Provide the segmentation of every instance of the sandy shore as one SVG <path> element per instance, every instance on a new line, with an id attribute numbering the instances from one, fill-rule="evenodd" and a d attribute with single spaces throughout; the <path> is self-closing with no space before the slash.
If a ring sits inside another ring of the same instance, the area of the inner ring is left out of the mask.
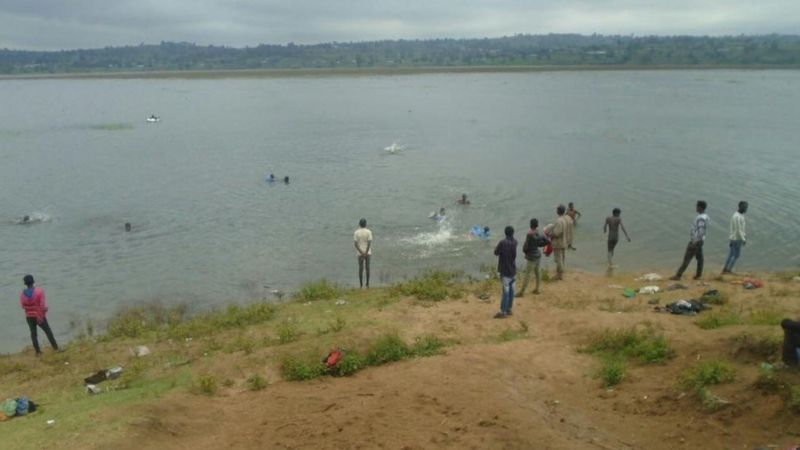
<path id="1" fill-rule="evenodd" d="M 800 376 L 792 370 L 763 369 L 762 363 L 777 363 L 782 332 L 775 321 L 800 315 L 800 283 L 793 279 L 798 273 L 752 275 L 765 281 L 763 289 L 744 290 L 739 276 L 682 282 L 689 288 L 624 298 L 621 287 L 668 286 L 670 281 L 636 281 L 640 274 L 602 275 L 569 272 L 565 281 L 544 284 L 542 295 L 526 295 L 516 300 L 513 318 L 491 319 L 498 307 L 500 288 L 496 281 L 462 282 L 443 287 L 431 282 L 412 286 L 421 296 L 441 288 L 452 296 L 441 301 L 421 300 L 407 286 L 360 290 L 305 289 L 306 296 L 280 305 L 261 321 L 234 323 L 216 320 L 212 329 L 198 325 L 140 329 L 136 337 L 88 338 L 71 343 L 65 353 L 48 353 L 38 360 L 29 352 L 0 358 L 0 396 L 26 395 L 43 403 L 41 412 L 0 423 L 4 441 L 15 448 L 219 449 L 281 448 L 504 449 L 564 449 L 785 448 L 800 442 Z M 288 357 L 313 361 L 337 346 L 354 353 L 365 351 L 385 333 L 395 333 L 410 344 L 422 336 L 435 336 L 446 344 L 440 353 L 366 368 L 346 377 L 323 376 L 309 381 L 286 381 L 282 366 Z M 605 386 L 603 357 L 584 350 L 613 330 L 645 330 L 663 338 L 672 353 L 653 364 L 629 357 L 621 381 L 612 387 Z M 694 317 L 655 312 L 654 307 L 685 298 L 697 298 L 710 289 L 721 291 L 724 302 Z M 91 397 L 84 392 L 82 380 L 96 369 L 121 364 L 130 376 L 122 386 Z M 732 376 L 698 390 L 686 384 L 687 374 L 713 363 L 729 368 Z M 147 345 L 152 354 L 138 359 L 129 350 L 136 345 Z M 265 382 L 254 388 L 254 378 Z"/>

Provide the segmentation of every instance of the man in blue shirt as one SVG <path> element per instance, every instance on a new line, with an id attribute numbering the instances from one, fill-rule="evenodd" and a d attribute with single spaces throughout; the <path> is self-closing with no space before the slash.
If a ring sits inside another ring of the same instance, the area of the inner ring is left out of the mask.
<path id="1" fill-rule="evenodd" d="M 514 228 L 511 226 L 505 226 L 505 238 L 498 243 L 493 253 L 498 257 L 498 265 L 497 269 L 500 275 L 503 287 L 503 292 L 500 310 L 493 318 L 503 318 L 512 315 L 512 309 L 514 297 L 514 292 L 516 269 L 515 263 L 517 242 L 514 238 Z"/>

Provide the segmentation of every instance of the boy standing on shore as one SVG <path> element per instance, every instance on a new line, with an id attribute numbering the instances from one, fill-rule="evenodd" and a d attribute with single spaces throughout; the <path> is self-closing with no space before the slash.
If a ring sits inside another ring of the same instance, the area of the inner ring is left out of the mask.
<path id="1" fill-rule="evenodd" d="M 367 222 L 365 218 L 361 218 L 359 222 L 359 228 L 354 233 L 354 245 L 357 251 L 359 271 L 359 277 L 360 287 L 364 287 L 364 270 L 366 267 L 366 287 L 369 288 L 370 270 L 371 245 L 373 238 L 371 231 L 367 228 Z"/>
<path id="2" fill-rule="evenodd" d="M 709 217 L 705 212 L 708 204 L 702 200 L 696 202 L 696 211 L 698 214 L 695 219 L 692 226 L 691 231 L 690 241 L 687 246 L 685 253 L 683 262 L 674 276 L 669 279 L 674 280 L 679 280 L 693 258 L 697 260 L 696 274 L 694 278 L 696 280 L 700 279 L 702 275 L 704 261 L 703 250 L 703 246 L 709 221 Z"/>
<path id="3" fill-rule="evenodd" d="M 498 243 L 493 253 L 498 257 L 498 265 L 497 269 L 501 278 L 503 289 L 500 311 L 493 317 L 499 319 L 512 315 L 516 269 L 515 263 L 517 242 L 514 238 L 514 228 L 511 226 L 505 226 L 505 238 Z"/>
<path id="4" fill-rule="evenodd" d="M 607 247 L 608 255 L 607 254 L 609 268 L 613 266 L 612 261 L 614 255 L 614 251 L 619 239 L 619 229 L 621 228 L 628 242 L 632 242 L 621 220 L 621 210 L 615 207 L 612 211 L 612 216 L 607 217 L 604 226 L 604 233 L 608 233 Z"/>
<path id="5" fill-rule="evenodd" d="M 540 282 L 540 271 L 541 251 L 539 247 L 546 245 L 548 241 L 542 234 L 538 232 L 538 219 L 532 218 L 530 221 L 530 229 L 527 234 L 522 250 L 526 260 L 526 267 L 523 276 L 521 289 L 515 296 L 522 297 L 530 279 L 532 270 L 534 272 L 536 284 L 532 294 L 539 294 Z"/>
<path id="6" fill-rule="evenodd" d="M 745 219 L 744 215 L 749 207 L 747 201 L 740 201 L 738 205 L 738 210 L 732 215 L 730 223 L 729 248 L 729 254 L 726 260 L 722 273 L 728 274 L 732 273 L 733 266 L 739 258 L 742 246 L 746 245 Z"/>
<path id="7" fill-rule="evenodd" d="M 34 287 L 34 277 L 29 274 L 24 276 L 23 280 L 26 287 L 20 294 L 20 304 L 25 313 L 27 323 L 29 327 L 32 343 L 37 357 L 41 355 L 41 349 L 39 345 L 37 333 L 37 327 L 40 327 L 45 333 L 53 349 L 58 352 L 59 348 L 47 320 L 46 315 L 48 308 L 44 291 L 41 287 Z"/>

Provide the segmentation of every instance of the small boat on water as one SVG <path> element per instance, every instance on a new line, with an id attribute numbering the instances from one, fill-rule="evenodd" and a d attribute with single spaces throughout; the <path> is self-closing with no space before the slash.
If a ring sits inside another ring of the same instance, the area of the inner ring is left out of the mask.
<path id="1" fill-rule="evenodd" d="M 152 115 L 148 117 L 147 116 L 146 121 L 151 123 L 155 123 L 160 121 L 160 119 L 159 117 L 155 115 Z"/>

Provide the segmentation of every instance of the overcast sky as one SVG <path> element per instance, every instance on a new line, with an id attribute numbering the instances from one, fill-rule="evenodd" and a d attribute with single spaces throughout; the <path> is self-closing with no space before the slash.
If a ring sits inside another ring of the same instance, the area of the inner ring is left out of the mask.
<path id="1" fill-rule="evenodd" d="M 0 0 L 0 48 L 47 50 L 86 48 L 180 41 L 240 47 L 270 44 L 450 37 L 496 37 L 505 35 L 555 33 L 663 35 L 681 34 L 706 35 L 781 33 L 800 34 L 800 0 L 411 0 Z"/>

